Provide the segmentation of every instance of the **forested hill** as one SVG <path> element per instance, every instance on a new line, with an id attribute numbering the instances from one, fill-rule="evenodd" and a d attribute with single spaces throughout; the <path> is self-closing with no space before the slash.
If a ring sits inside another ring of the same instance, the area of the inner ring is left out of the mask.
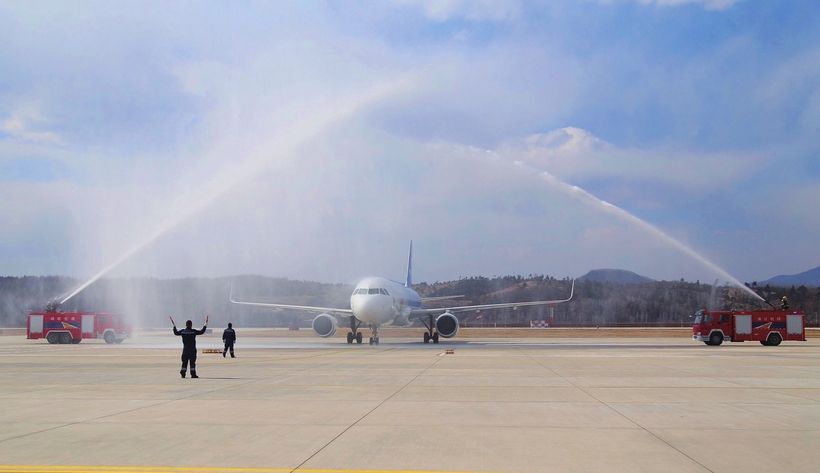
<path id="1" fill-rule="evenodd" d="M 110 311 L 124 313 L 139 327 L 166 327 L 170 315 L 179 323 L 190 318 L 197 324 L 203 322 L 205 314 L 210 314 L 213 326 L 224 326 L 229 320 L 238 326 L 309 326 L 310 315 L 296 311 L 282 311 L 231 304 L 229 298 L 232 288 L 235 299 L 239 300 L 348 308 L 353 285 L 321 283 L 257 276 L 168 279 L 140 278 L 106 278 L 99 280 L 59 309 L 66 310 Z M 688 323 L 693 312 L 705 307 L 717 309 L 753 309 L 761 306 L 739 289 L 682 281 L 657 281 L 629 284 L 594 281 L 577 281 L 573 301 L 554 306 L 554 323 L 559 324 L 628 324 Z M 570 295 L 571 279 L 537 276 L 473 277 L 455 281 L 415 284 L 414 288 L 424 297 L 459 295 L 464 297 L 447 301 L 439 301 L 438 306 L 469 305 L 502 302 L 565 299 Z M 43 311 L 48 301 L 67 295 L 84 282 L 75 278 L 52 277 L 0 277 L 0 327 L 24 327 L 28 311 Z M 463 324 L 528 324 L 530 320 L 545 320 L 549 318 L 549 307 L 529 307 L 517 309 L 496 310 L 458 314 Z M 792 307 L 806 311 L 808 322 L 816 322 L 820 304 L 820 288 L 764 286 L 755 289 L 768 300 L 779 303 L 781 295 L 788 295 Z"/>

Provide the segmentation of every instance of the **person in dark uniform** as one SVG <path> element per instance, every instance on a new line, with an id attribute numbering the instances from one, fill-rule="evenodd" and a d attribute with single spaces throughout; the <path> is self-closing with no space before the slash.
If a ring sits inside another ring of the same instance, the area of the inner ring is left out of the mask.
<path id="1" fill-rule="evenodd" d="M 192 320 L 186 320 L 186 328 L 178 331 L 172 317 L 173 330 L 174 334 L 182 337 L 183 343 L 183 349 L 181 358 L 182 364 L 180 373 L 182 378 L 185 378 L 188 365 L 190 361 L 190 368 L 191 378 L 198 378 L 196 371 L 196 360 L 197 356 L 196 343 L 196 336 L 204 334 L 206 330 L 208 322 L 208 317 L 207 315 L 205 324 L 201 330 L 192 329 Z"/>
<path id="2" fill-rule="evenodd" d="M 789 310 L 789 304 L 786 296 L 784 295 L 782 298 L 781 303 L 780 310 Z"/>
<path id="3" fill-rule="evenodd" d="M 230 354 L 232 358 L 235 358 L 234 351 L 234 344 L 236 339 L 236 335 L 234 330 L 232 327 L 232 323 L 228 323 L 228 327 L 223 332 L 222 338 L 224 343 L 223 357 L 226 357 L 226 353 L 230 350 Z"/>

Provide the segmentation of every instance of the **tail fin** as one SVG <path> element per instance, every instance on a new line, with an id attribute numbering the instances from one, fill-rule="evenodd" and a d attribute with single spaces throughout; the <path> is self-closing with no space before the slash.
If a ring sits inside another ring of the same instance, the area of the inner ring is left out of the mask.
<path id="1" fill-rule="evenodd" d="M 410 245 L 408 261 L 407 272 L 405 284 L 405 287 L 412 287 L 412 240 L 410 240 Z"/>

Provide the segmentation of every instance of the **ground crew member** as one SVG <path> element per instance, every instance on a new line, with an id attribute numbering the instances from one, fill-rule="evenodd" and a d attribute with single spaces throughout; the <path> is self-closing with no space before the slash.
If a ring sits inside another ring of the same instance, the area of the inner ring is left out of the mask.
<path id="1" fill-rule="evenodd" d="M 789 310 L 789 304 L 786 296 L 784 295 L 782 298 L 781 303 L 780 310 Z"/>
<path id="2" fill-rule="evenodd" d="M 235 358 L 234 351 L 234 344 L 236 339 L 236 335 L 234 330 L 232 327 L 232 323 L 228 323 L 228 327 L 223 332 L 222 338 L 224 343 L 223 357 L 226 357 L 227 350 L 230 350 L 230 354 L 232 358 Z"/>
<path id="3" fill-rule="evenodd" d="M 176 326 L 172 318 L 171 319 L 173 326 L 173 333 L 178 336 L 181 336 L 183 341 L 183 349 L 181 358 L 182 364 L 180 373 L 182 378 L 185 378 L 188 364 L 190 361 L 190 368 L 191 378 L 198 378 L 196 371 L 196 359 L 197 355 L 196 344 L 196 336 L 204 334 L 206 330 L 209 316 L 206 315 L 206 320 L 205 324 L 201 330 L 192 329 L 192 320 L 186 320 L 186 328 L 182 330 L 177 330 Z"/>

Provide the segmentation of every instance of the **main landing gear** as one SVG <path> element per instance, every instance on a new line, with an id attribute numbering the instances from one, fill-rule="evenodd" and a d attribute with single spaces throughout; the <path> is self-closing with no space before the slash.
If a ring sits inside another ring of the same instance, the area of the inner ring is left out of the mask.
<path id="1" fill-rule="evenodd" d="M 377 345 L 379 344 L 378 331 L 379 326 L 377 325 L 370 325 L 373 335 L 370 339 L 370 345 Z"/>
<path id="2" fill-rule="evenodd" d="M 347 335 L 347 343 L 352 344 L 354 340 L 359 344 L 361 344 L 363 339 L 362 333 L 357 330 L 362 323 L 356 317 L 350 316 L 350 327 L 351 331 Z"/>
<path id="3" fill-rule="evenodd" d="M 434 344 L 439 344 L 439 336 L 438 332 L 434 332 L 434 327 L 435 323 L 432 315 L 428 316 L 429 322 L 423 318 L 420 319 L 426 328 L 427 328 L 427 332 L 424 333 L 423 339 L 425 344 L 429 343 L 432 340 Z"/>

